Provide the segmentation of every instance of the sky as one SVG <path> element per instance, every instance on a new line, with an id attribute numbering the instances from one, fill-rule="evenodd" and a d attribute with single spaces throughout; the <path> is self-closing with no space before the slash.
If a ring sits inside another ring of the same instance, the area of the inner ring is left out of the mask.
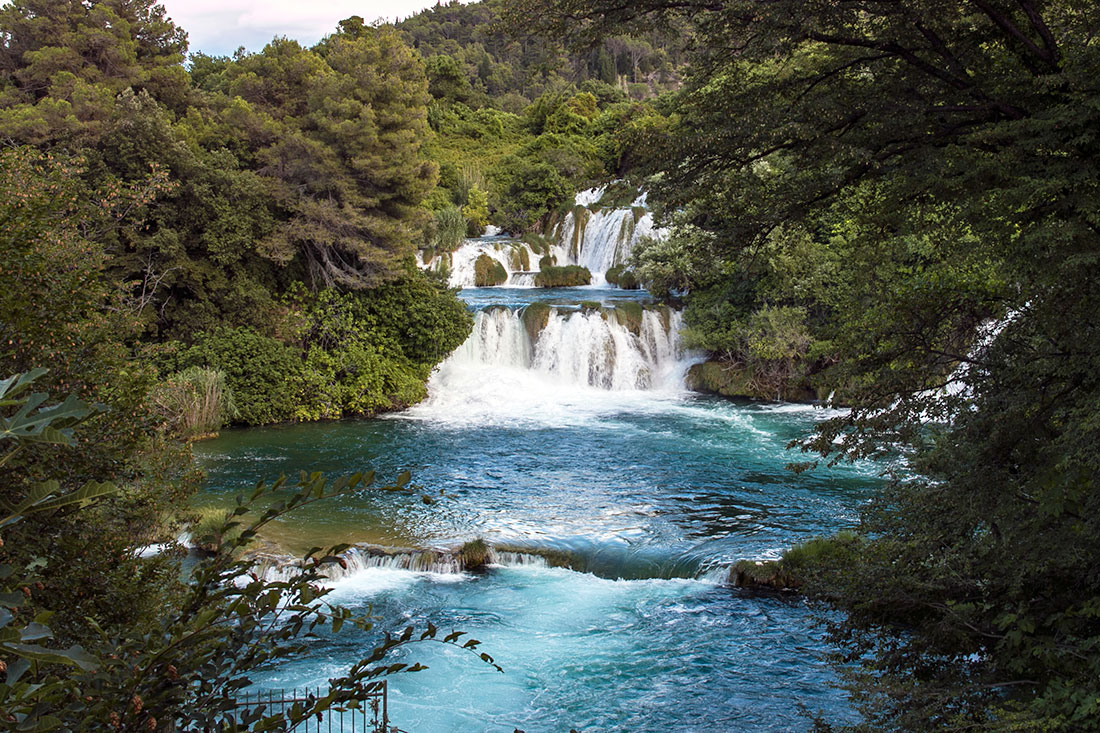
<path id="1" fill-rule="evenodd" d="M 435 0 L 159 0 L 174 23 L 188 32 L 190 51 L 216 55 L 231 55 L 240 45 L 251 51 L 260 51 L 274 36 L 285 36 L 310 46 L 336 29 L 339 21 L 353 15 L 360 15 L 369 23 L 379 19 L 391 21 L 408 17 L 435 4 Z"/>

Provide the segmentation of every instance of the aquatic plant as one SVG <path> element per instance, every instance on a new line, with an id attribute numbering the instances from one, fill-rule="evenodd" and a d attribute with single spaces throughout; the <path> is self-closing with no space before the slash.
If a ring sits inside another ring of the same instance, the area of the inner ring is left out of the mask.
<path id="1" fill-rule="evenodd" d="M 171 432 L 185 439 L 193 439 L 213 434 L 237 415 L 232 392 L 227 385 L 224 371 L 202 367 L 191 367 L 171 376 L 151 392 L 150 398 Z"/>
<path id="2" fill-rule="evenodd" d="M 472 570 L 482 568 L 489 563 L 491 555 L 490 548 L 484 539 L 478 538 L 464 543 L 458 552 L 458 557 L 464 570 Z"/>

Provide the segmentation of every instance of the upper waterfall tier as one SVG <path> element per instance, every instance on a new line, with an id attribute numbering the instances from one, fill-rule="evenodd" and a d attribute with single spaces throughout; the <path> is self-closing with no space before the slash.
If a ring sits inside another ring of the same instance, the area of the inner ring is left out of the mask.
<path id="1" fill-rule="evenodd" d="M 587 267 L 592 274 L 592 285 L 606 285 L 605 273 L 614 266 L 630 263 L 635 246 L 644 237 L 661 236 L 662 232 L 654 227 L 653 217 L 646 207 L 643 193 L 629 207 L 601 208 L 596 205 L 602 196 L 603 188 L 599 188 L 577 193 L 575 206 L 564 218 L 558 229 L 556 249 L 567 263 Z"/>
<path id="2" fill-rule="evenodd" d="M 643 237 L 663 235 L 663 231 L 654 227 L 652 214 L 647 210 L 645 193 L 634 199 L 630 206 L 600 206 L 607 187 L 600 187 L 578 192 L 574 205 L 550 231 L 544 244 L 536 246 L 497 235 L 468 239 L 455 251 L 426 258 L 422 252 L 421 267 L 447 272 L 451 287 L 472 287 L 476 285 L 475 264 L 479 256 L 485 255 L 501 265 L 507 276 L 504 284 L 514 287 L 534 287 L 534 275 L 540 268 L 540 261 L 547 256 L 554 265 L 581 265 L 591 272 L 593 286 L 606 285 L 605 273 L 615 265 L 629 264 L 634 248 Z"/>

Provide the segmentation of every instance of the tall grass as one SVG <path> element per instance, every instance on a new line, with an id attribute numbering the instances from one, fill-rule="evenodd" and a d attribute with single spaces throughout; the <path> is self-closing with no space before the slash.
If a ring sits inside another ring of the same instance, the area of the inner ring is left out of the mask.
<path id="1" fill-rule="evenodd" d="M 224 373 L 210 368 L 192 367 L 172 375 L 153 392 L 153 400 L 169 431 L 185 439 L 215 433 L 236 414 L 231 390 L 227 387 Z"/>

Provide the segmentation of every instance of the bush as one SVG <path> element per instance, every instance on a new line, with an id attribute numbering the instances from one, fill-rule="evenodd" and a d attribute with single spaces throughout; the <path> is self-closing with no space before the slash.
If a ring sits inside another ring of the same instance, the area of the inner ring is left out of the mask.
<path id="1" fill-rule="evenodd" d="M 610 284 L 615 285 L 623 289 L 639 289 L 640 285 L 635 275 L 632 270 L 627 269 L 625 265 L 619 265 L 612 266 L 605 274 L 605 280 Z"/>
<path id="2" fill-rule="evenodd" d="M 493 258 L 485 254 L 481 254 L 475 261 L 475 286 L 479 287 L 496 286 L 502 284 L 507 281 L 508 275 L 503 265 Z"/>
<path id="3" fill-rule="evenodd" d="M 457 554 L 464 570 L 470 570 L 483 568 L 489 563 L 490 557 L 490 547 L 483 539 L 480 538 L 464 543 Z"/>
<path id="4" fill-rule="evenodd" d="M 466 235 L 467 225 L 466 220 L 459 208 L 455 206 L 448 206 L 434 212 L 434 231 L 430 243 L 430 248 L 436 252 L 450 252 L 462 245 Z"/>
<path id="5" fill-rule="evenodd" d="M 570 287 L 588 285 L 591 281 L 591 273 L 586 267 L 575 265 L 553 266 L 543 268 L 535 278 L 535 285 L 539 287 Z"/>
<path id="6" fill-rule="evenodd" d="M 290 420 L 294 412 L 297 388 L 302 372 L 302 363 L 296 351 L 281 342 L 246 328 L 223 327 L 198 334 L 196 343 L 183 354 L 184 365 L 216 369 L 224 373 L 227 386 L 232 392 L 238 420 L 244 424 L 256 425 Z"/>

